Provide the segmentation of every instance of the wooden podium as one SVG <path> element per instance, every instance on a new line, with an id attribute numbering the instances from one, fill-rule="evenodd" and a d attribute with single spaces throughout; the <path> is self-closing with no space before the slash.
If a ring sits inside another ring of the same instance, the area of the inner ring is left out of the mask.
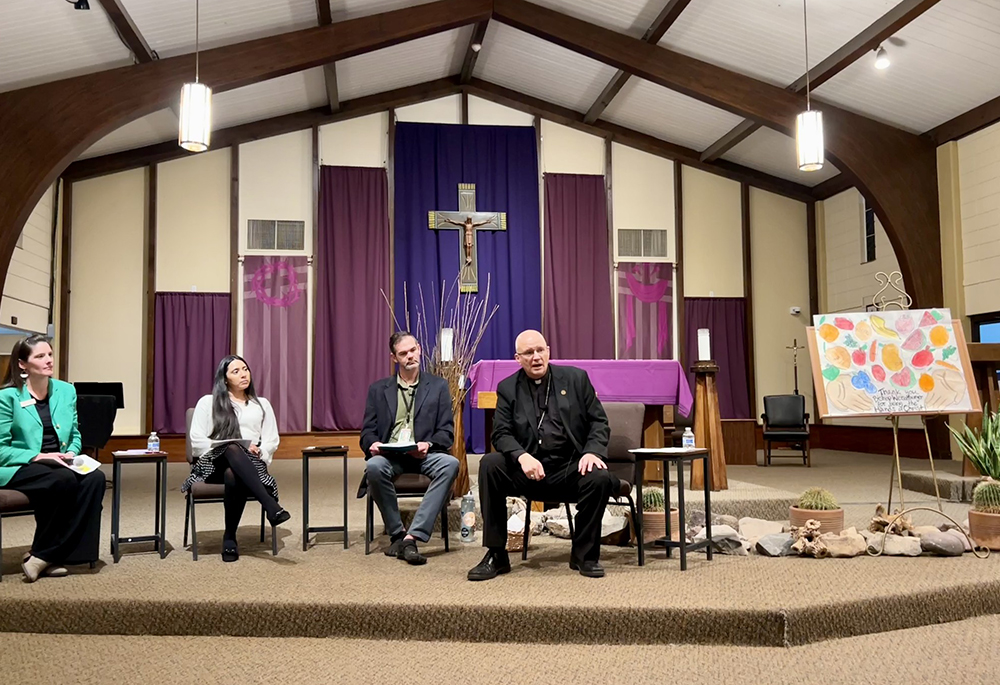
<path id="1" fill-rule="evenodd" d="M 1000 367 L 1000 344 L 971 343 L 967 345 L 976 386 L 980 395 L 982 406 L 984 412 L 996 412 L 1000 407 L 1000 392 L 997 374 Z M 973 429 L 978 429 L 982 427 L 982 413 L 966 415 L 966 424 Z M 963 458 L 963 476 L 975 476 L 980 475 L 977 470 L 968 459 Z"/>
<path id="2" fill-rule="evenodd" d="M 713 361 L 698 361 L 691 367 L 696 376 L 695 405 L 695 421 L 694 430 L 696 447 L 710 449 L 712 479 L 710 485 L 712 492 L 728 489 L 724 443 L 715 376 L 719 369 L 718 365 Z M 704 488 L 704 467 L 700 461 L 694 460 L 691 465 L 690 490 L 699 490 Z"/>

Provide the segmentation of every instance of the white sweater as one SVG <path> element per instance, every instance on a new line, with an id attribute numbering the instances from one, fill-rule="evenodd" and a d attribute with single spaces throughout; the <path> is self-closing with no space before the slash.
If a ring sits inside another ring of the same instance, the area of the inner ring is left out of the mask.
<path id="1" fill-rule="evenodd" d="M 274 410 L 266 398 L 259 397 L 260 405 L 252 401 L 245 405 L 231 402 L 240 426 L 241 438 L 250 440 L 252 444 L 260 443 L 261 459 L 269 465 L 280 442 Z M 212 395 L 204 395 L 198 402 L 193 413 L 190 435 L 193 454 L 197 459 L 212 447 L 211 435 L 213 428 L 212 405 Z"/>

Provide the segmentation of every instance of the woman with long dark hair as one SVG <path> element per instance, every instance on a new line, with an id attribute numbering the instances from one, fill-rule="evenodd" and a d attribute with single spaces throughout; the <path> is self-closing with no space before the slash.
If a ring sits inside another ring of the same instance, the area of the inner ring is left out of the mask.
<path id="1" fill-rule="evenodd" d="M 57 577 L 68 575 L 65 565 L 89 563 L 98 561 L 102 505 L 105 488 L 105 476 L 99 470 L 80 475 L 70 468 L 81 449 L 81 438 L 77 420 L 76 391 L 72 385 L 53 378 L 53 354 L 49 339 L 42 335 L 33 335 L 16 342 L 11 353 L 10 364 L 0 396 L 0 487 L 19 491 L 27 496 L 34 511 L 36 526 L 32 547 L 21 563 L 27 582 L 33 582 L 43 575 Z"/>
<path id="2" fill-rule="evenodd" d="M 192 467 L 192 473 L 182 486 L 182 491 L 187 492 L 194 482 L 224 483 L 225 528 L 222 557 L 224 561 L 236 561 L 239 557 L 236 533 L 248 497 L 252 496 L 261 503 L 271 524 L 277 525 L 288 520 L 291 514 L 279 506 L 276 483 L 267 468 L 279 444 L 279 436 L 274 412 L 269 402 L 256 394 L 249 368 L 244 359 L 236 355 L 228 355 L 220 361 L 215 376 L 212 394 L 203 396 L 196 405 L 189 436 L 193 452 L 198 458 Z"/>

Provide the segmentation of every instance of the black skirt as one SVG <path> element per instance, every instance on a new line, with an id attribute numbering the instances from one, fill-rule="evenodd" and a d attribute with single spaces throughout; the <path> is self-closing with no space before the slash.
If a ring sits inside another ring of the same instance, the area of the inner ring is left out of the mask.
<path id="1" fill-rule="evenodd" d="M 214 446 L 204 453 L 192 466 L 191 473 L 181 487 L 181 492 L 188 492 L 195 482 L 218 483 L 224 482 L 224 474 L 229 464 L 223 455 L 229 444 L 234 444 L 245 452 L 250 458 L 256 469 L 261 483 L 276 501 L 278 500 L 278 493 L 275 479 L 269 474 L 266 463 L 258 457 L 253 455 L 239 443 L 225 443 Z"/>

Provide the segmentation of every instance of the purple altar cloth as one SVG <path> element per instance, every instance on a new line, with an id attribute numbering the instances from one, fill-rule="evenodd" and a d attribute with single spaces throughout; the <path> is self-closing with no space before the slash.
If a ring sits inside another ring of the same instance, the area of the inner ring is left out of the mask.
<path id="1" fill-rule="evenodd" d="M 648 405 L 676 405 L 683 416 L 689 415 L 693 404 L 693 398 L 687 378 L 678 362 L 673 360 L 552 360 L 553 364 L 579 367 L 587 371 L 599 398 L 606 402 L 638 402 Z M 516 360 L 483 360 L 473 364 L 469 372 L 470 395 L 472 408 L 478 408 L 478 393 L 495 391 L 499 382 L 517 371 L 520 367 Z"/>

